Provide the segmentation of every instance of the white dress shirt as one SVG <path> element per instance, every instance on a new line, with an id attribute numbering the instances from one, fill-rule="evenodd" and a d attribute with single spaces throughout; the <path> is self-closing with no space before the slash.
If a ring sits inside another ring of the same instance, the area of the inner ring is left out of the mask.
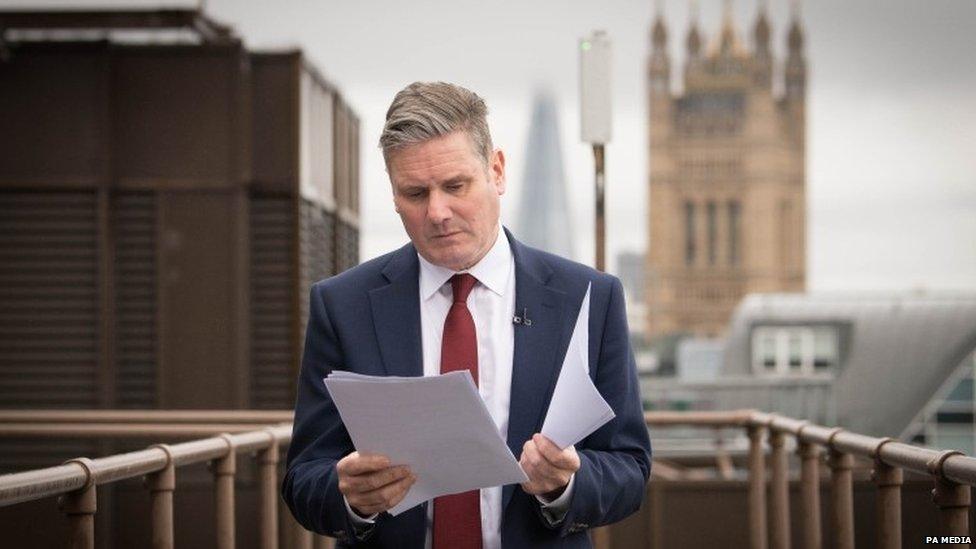
<path id="1" fill-rule="evenodd" d="M 509 241 L 499 228 L 494 244 L 479 262 L 467 270 L 477 281 L 467 299 L 467 305 L 474 321 L 477 337 L 478 371 L 478 390 L 503 439 L 507 439 L 514 349 L 515 265 Z M 418 254 L 420 265 L 419 282 L 423 369 L 424 376 L 440 375 L 442 338 L 445 320 L 453 301 L 452 287 L 449 282 L 455 271 L 432 264 Z M 501 549 L 502 486 L 480 489 L 480 501 L 483 549 Z M 540 499 L 547 519 L 554 523 L 559 521 L 567 510 L 573 484 L 572 480 L 560 497 L 548 503 Z M 430 549 L 432 541 L 431 533 L 433 502 L 429 502 L 426 546 Z M 349 509 L 355 523 L 369 524 L 375 516 L 364 520 Z"/>

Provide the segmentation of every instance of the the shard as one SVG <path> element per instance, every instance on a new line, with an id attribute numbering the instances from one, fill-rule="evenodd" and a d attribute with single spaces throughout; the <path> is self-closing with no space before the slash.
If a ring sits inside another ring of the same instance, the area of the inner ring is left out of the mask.
<path id="1" fill-rule="evenodd" d="M 518 238 L 532 246 L 568 258 L 575 258 L 573 238 L 562 155 L 557 110 L 552 93 L 540 92 L 535 97 L 526 150 L 521 194 L 516 229 Z"/>

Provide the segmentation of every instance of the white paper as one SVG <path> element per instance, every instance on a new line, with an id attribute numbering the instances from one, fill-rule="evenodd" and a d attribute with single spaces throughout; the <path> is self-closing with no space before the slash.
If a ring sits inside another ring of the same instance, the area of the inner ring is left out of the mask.
<path id="1" fill-rule="evenodd" d="M 590 286 L 588 286 L 562 366 L 541 433 L 552 441 L 561 449 L 577 443 L 615 417 L 614 412 L 597 390 L 589 376 L 588 341 Z"/>
<path id="2" fill-rule="evenodd" d="M 501 436 L 477 390 L 469 371 L 459 371 L 432 377 L 392 377 L 372 376 L 336 371 L 324 381 L 357 450 L 362 453 L 375 453 L 387 456 L 393 464 L 409 466 L 417 480 L 400 503 L 389 510 L 390 515 L 396 515 L 434 497 L 476 489 L 529 481 Z"/>

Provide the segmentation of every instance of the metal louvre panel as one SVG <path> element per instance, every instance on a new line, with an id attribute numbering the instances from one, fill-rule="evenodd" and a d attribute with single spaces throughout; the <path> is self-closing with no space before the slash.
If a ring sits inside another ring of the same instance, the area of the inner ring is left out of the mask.
<path id="1" fill-rule="evenodd" d="M 2 192 L 0 196 L 0 406 L 7 408 L 93 408 L 97 406 L 98 318 L 96 195 L 92 192 Z"/>
<path id="2" fill-rule="evenodd" d="M 333 252 L 333 216 L 321 207 L 309 201 L 302 199 L 300 205 L 301 216 L 300 249 L 301 250 L 299 260 L 301 268 L 300 289 L 300 324 L 302 331 L 301 340 L 304 341 L 305 332 L 308 316 L 308 295 L 313 284 L 334 274 L 332 269 L 334 261 Z"/>
<path id="3" fill-rule="evenodd" d="M 295 381 L 292 331 L 293 285 L 293 233 L 294 229 L 293 198 L 286 196 L 272 196 L 252 194 L 250 203 L 251 335 L 251 407 L 257 409 L 288 409 L 294 406 L 293 386 Z"/>
<path id="4" fill-rule="evenodd" d="M 321 207 L 303 199 L 301 203 L 302 222 L 301 245 L 302 253 L 300 259 L 303 271 L 303 286 L 301 290 L 307 294 L 312 284 L 333 274 L 331 268 L 333 263 L 332 248 L 333 237 L 332 232 L 333 223 L 332 216 Z"/>
<path id="5" fill-rule="evenodd" d="M 337 244 L 336 256 L 337 272 L 341 272 L 357 265 L 358 263 L 358 229 L 341 220 L 337 220 L 336 224 L 337 236 L 336 240 Z"/>
<path id="6" fill-rule="evenodd" d="M 158 347 L 157 329 L 156 194 L 151 192 L 122 192 L 115 195 L 112 202 L 113 225 L 115 230 L 115 304 L 116 308 L 115 327 L 115 357 L 117 364 L 117 407 L 133 409 L 155 409 L 157 402 L 157 387 Z"/>

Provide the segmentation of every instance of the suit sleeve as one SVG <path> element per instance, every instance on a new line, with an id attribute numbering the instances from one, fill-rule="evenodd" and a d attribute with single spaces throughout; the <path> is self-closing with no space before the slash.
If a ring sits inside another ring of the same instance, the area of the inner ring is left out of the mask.
<path id="1" fill-rule="evenodd" d="M 348 514 L 342 495 L 339 491 L 336 467 L 338 460 L 353 451 L 353 445 L 322 379 L 334 369 L 341 369 L 344 363 L 343 352 L 327 311 L 324 288 L 318 283 L 311 289 L 309 318 L 298 386 L 292 441 L 288 452 L 286 473 L 282 486 L 282 495 L 297 521 L 309 530 L 334 537 L 347 543 L 354 543 L 357 538 L 364 539 L 369 532 L 357 531 Z"/>
<path id="2" fill-rule="evenodd" d="M 635 362 L 630 345 L 622 287 L 618 279 L 612 278 L 595 376 L 596 387 L 612 408 L 616 417 L 577 445 L 582 467 L 576 473 L 572 502 L 565 518 L 557 526 L 563 536 L 618 521 L 640 509 L 651 467 L 651 449 L 640 397 Z"/>

